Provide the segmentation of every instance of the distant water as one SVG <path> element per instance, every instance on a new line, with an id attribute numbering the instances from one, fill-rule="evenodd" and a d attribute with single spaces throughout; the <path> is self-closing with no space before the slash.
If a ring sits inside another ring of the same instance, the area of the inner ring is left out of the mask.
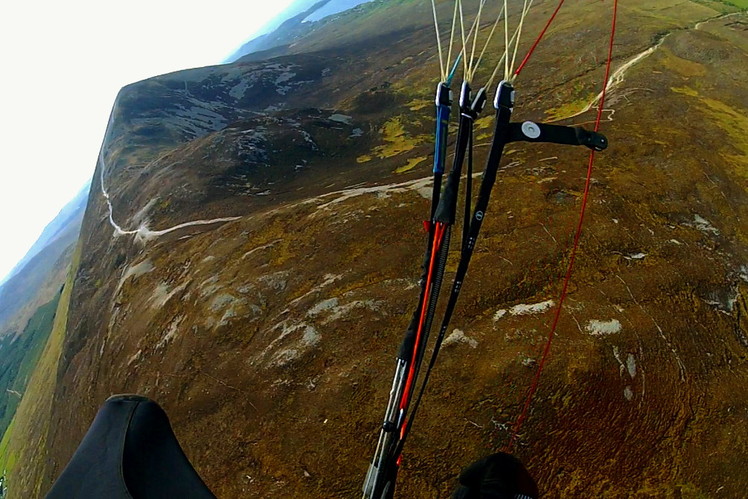
<path id="1" fill-rule="evenodd" d="M 373 0 L 332 0 L 325 5 L 303 20 L 302 22 L 311 22 L 318 21 L 326 17 L 351 9 L 356 6 Z"/>

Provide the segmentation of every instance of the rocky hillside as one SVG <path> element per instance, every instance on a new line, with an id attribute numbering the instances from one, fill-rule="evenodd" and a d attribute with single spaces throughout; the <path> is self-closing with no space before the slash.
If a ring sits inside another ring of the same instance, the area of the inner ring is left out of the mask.
<path id="1" fill-rule="evenodd" d="M 352 497 L 358 495 L 381 421 L 399 341 L 415 304 L 424 237 L 419 227 L 428 210 L 433 126 L 433 88 L 438 76 L 429 2 L 390 0 L 330 23 L 267 58 L 159 76 L 124 88 L 115 103 L 96 170 L 80 242 L 80 258 L 61 298 L 50 341 L 0 451 L 8 455 L 11 498 L 43 495 L 67 462 L 106 396 L 133 391 L 156 399 L 168 412 L 179 440 L 200 474 L 219 497 Z M 746 14 L 726 2 L 634 1 L 620 5 L 613 82 L 603 124 L 612 146 L 598 157 L 589 211 L 570 294 L 548 366 L 517 450 L 548 497 L 741 497 L 748 486 L 748 388 L 748 240 L 748 122 Z M 559 293 L 583 186 L 586 152 L 574 148 L 532 144 L 510 146 L 455 318 L 405 454 L 399 486 L 401 497 L 447 497 L 462 466 L 504 445 L 539 356 Z M 589 124 L 595 113 L 584 110 L 600 90 L 612 2 L 587 1 L 567 6 L 518 82 L 516 118 Z M 533 8 L 525 32 L 537 34 L 555 6 L 543 1 Z M 478 121 L 477 164 L 485 160 L 491 117 Z M 491 68 L 484 68 L 475 81 L 485 81 Z"/>

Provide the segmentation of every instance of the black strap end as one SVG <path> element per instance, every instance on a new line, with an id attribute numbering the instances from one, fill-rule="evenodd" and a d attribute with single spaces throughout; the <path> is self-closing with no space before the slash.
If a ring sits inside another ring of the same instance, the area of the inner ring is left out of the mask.
<path id="1" fill-rule="evenodd" d="M 608 146 L 608 141 L 605 135 L 598 132 L 588 131 L 581 127 L 573 127 L 580 144 L 596 151 L 604 151 Z"/>

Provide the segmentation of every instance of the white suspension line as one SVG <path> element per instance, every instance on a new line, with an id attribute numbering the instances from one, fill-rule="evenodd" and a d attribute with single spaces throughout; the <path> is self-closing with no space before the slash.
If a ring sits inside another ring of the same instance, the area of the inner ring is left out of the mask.
<path id="1" fill-rule="evenodd" d="M 478 13 L 477 14 L 473 26 L 475 30 L 473 37 L 472 47 L 469 66 L 470 68 L 470 73 L 468 79 L 471 80 L 473 79 L 477 66 L 475 66 L 474 61 L 475 52 L 477 44 L 478 35 L 480 28 L 480 20 L 484 4 L 486 0 L 482 0 L 479 5 Z"/>
<path id="2" fill-rule="evenodd" d="M 469 75 L 469 70 L 467 60 L 467 50 L 465 33 L 464 26 L 464 17 L 461 0 L 457 0 L 459 7 L 460 20 L 462 43 L 463 66 L 464 72 L 464 78 L 469 81 L 468 79 Z"/>
<path id="3" fill-rule="evenodd" d="M 457 17 L 458 11 L 458 4 L 455 0 L 455 4 L 453 12 L 451 28 L 450 35 L 450 42 L 448 51 L 447 62 L 446 60 L 447 67 L 447 71 L 449 71 L 452 65 L 452 54 L 454 38 Z"/>
<path id="4" fill-rule="evenodd" d="M 532 5 L 535 0 L 524 0 L 518 23 L 510 39 L 509 32 L 508 0 L 497 0 L 501 8 L 476 60 L 475 55 L 477 51 L 481 18 L 487 0 L 480 0 L 478 10 L 469 30 L 465 31 L 465 14 L 462 0 L 455 0 L 451 25 L 449 46 L 445 60 L 443 50 L 438 30 L 438 20 L 436 6 L 436 0 L 431 0 L 435 28 L 437 35 L 437 43 L 442 80 L 446 81 L 451 71 L 457 20 L 459 16 L 460 38 L 462 43 L 461 54 L 465 81 L 469 82 L 473 80 L 491 42 L 502 17 L 504 18 L 504 51 L 485 86 L 490 86 L 502 65 L 504 66 L 504 79 L 511 80 L 515 65 L 520 41 L 526 17 Z"/>
<path id="5" fill-rule="evenodd" d="M 496 76 L 498 72 L 501 67 L 502 63 L 508 60 L 508 51 L 505 46 L 505 51 L 497 63 L 492 74 L 491 75 L 487 83 L 486 82 L 486 87 L 489 87 Z M 519 29 L 516 29 L 512 37 L 507 43 L 507 47 L 511 46 L 512 43 L 514 43 L 518 36 Z"/>
<path id="6" fill-rule="evenodd" d="M 480 54 L 477 62 L 475 72 L 479 66 L 492 38 L 500 20 L 501 20 L 501 17 L 504 13 L 503 6 L 497 17 L 493 25 L 488 37 Z"/>
<path id="7" fill-rule="evenodd" d="M 505 63 L 505 80 L 509 78 L 508 58 L 509 44 L 508 33 L 509 29 L 508 20 L 508 15 L 507 0 L 504 0 L 504 13 L 505 11 L 504 19 L 505 43 L 504 56 L 503 56 Z"/>
<path id="8" fill-rule="evenodd" d="M 485 6 L 488 0 L 481 0 L 478 13 L 466 35 L 463 38 L 465 44 L 462 51 L 465 58 L 467 58 L 467 49 L 465 48 L 472 37 L 471 57 L 467 67 L 466 81 L 472 81 L 476 73 L 485 52 L 492 38 L 499 21 L 504 13 L 503 7 L 500 11 L 477 60 L 475 58 L 475 53 L 477 49 L 480 25 L 480 18 L 482 14 L 482 10 Z"/>
<path id="9" fill-rule="evenodd" d="M 533 2 L 533 0 L 525 0 L 524 3 L 521 17 L 519 22 L 517 39 L 514 46 L 514 50 L 510 67 L 510 74 L 514 73 L 515 62 L 519 44 L 519 40 L 521 39 L 521 35 L 524 22 L 527 13 Z M 512 75 L 512 81 L 514 78 Z"/>
<path id="10" fill-rule="evenodd" d="M 431 0 L 432 10 L 434 22 L 438 52 L 439 61 L 440 69 L 440 73 L 442 81 L 446 80 L 446 75 L 441 43 L 438 22 L 435 0 Z"/>

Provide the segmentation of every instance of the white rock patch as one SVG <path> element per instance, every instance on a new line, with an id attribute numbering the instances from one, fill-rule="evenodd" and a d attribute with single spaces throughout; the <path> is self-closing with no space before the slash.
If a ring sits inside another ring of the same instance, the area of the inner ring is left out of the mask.
<path id="1" fill-rule="evenodd" d="M 143 207 L 133 216 L 132 221 L 135 224 L 139 225 L 148 222 L 147 216 L 148 212 L 156 203 L 160 199 L 157 197 L 148 201 L 148 203 Z"/>
<path id="2" fill-rule="evenodd" d="M 240 80 L 238 84 L 231 88 L 229 95 L 236 100 L 240 100 L 244 98 L 246 92 L 250 87 L 250 83 L 245 80 Z"/>
<path id="3" fill-rule="evenodd" d="M 213 294 L 216 290 L 220 289 L 221 286 L 217 284 L 219 279 L 217 275 L 213 275 L 201 283 L 198 287 L 199 293 L 198 293 L 200 298 L 205 298 Z"/>
<path id="4" fill-rule="evenodd" d="M 497 321 L 506 315 L 507 313 L 514 316 L 529 315 L 542 313 L 552 308 L 555 304 L 554 300 L 548 300 L 543 302 L 532 304 L 518 304 L 508 309 L 501 309 L 496 312 L 493 317 L 493 321 Z"/>
<path id="5" fill-rule="evenodd" d="M 616 319 L 612 319 L 607 321 L 595 320 L 590 320 L 585 327 L 586 331 L 593 336 L 604 336 L 619 333 L 622 329 L 621 323 Z"/>
<path id="6" fill-rule="evenodd" d="M 178 317 L 171 322 L 162 338 L 156 346 L 157 349 L 161 349 L 176 338 L 180 324 L 184 321 L 184 317 Z"/>
<path id="7" fill-rule="evenodd" d="M 158 285 L 150 299 L 151 308 L 161 308 L 174 296 L 185 289 L 187 283 L 184 283 L 170 290 L 167 284 L 162 282 Z"/>
<path id="8" fill-rule="evenodd" d="M 142 353 L 142 349 L 140 350 L 139 350 L 133 355 L 128 359 L 127 364 L 128 368 L 130 366 L 137 361 L 139 361 L 141 357 Z"/>
<path id="9" fill-rule="evenodd" d="M 338 306 L 339 300 L 336 298 L 329 298 L 318 303 L 312 307 L 308 310 L 306 315 L 309 317 L 313 317 L 318 315 L 323 312 L 331 310 Z"/>
<path id="10" fill-rule="evenodd" d="M 624 390 L 624 398 L 625 396 L 626 400 L 630 401 L 632 400 L 634 395 L 632 390 L 630 386 L 627 386 Z"/>
<path id="11" fill-rule="evenodd" d="M 261 276 L 256 280 L 258 280 L 269 288 L 277 292 L 285 290 L 287 286 L 288 282 L 288 277 L 290 273 L 286 271 L 281 271 L 270 274 Z"/>
<path id="12" fill-rule="evenodd" d="M 379 312 L 379 302 L 371 300 L 358 300 L 332 308 L 331 313 L 323 322 L 324 325 L 342 318 L 347 315 L 355 309 L 364 308 L 368 309 L 372 311 Z"/>
<path id="13" fill-rule="evenodd" d="M 633 354 L 628 354 L 627 359 L 626 365 L 629 376 L 633 379 L 636 375 L 637 371 L 636 361 L 635 358 Z"/>
<path id="14" fill-rule="evenodd" d="M 613 346 L 613 354 L 616 360 L 618 361 L 619 365 L 619 374 L 622 378 L 626 369 L 626 364 L 622 361 L 619 350 L 617 346 Z"/>
<path id="15" fill-rule="evenodd" d="M 130 278 L 136 279 L 138 277 L 144 274 L 152 271 L 155 267 L 150 260 L 145 260 L 135 265 L 128 267 L 122 276 L 119 282 L 114 294 L 116 295 L 126 280 Z"/>
<path id="16" fill-rule="evenodd" d="M 506 315 L 507 311 L 506 309 L 500 309 L 494 314 L 493 319 L 495 321 L 497 321 Z"/>
<path id="17" fill-rule="evenodd" d="M 309 325 L 300 324 L 292 329 L 297 330 L 303 327 L 304 331 L 300 340 L 290 347 L 279 351 L 273 357 L 272 365 L 282 367 L 297 359 L 306 351 L 319 343 L 321 336 L 315 328 Z"/>
<path id="18" fill-rule="evenodd" d="M 478 341 L 472 338 L 465 335 L 463 331 L 458 329 L 454 329 L 452 333 L 443 341 L 442 346 L 446 347 L 460 343 L 464 343 L 468 345 L 472 348 L 477 348 L 478 344 Z"/>
<path id="19" fill-rule="evenodd" d="M 328 119 L 331 121 L 340 123 L 348 125 L 351 125 L 353 121 L 352 117 L 347 115 L 341 114 L 335 113 L 337 114 L 332 114 Z"/>
<path id="20" fill-rule="evenodd" d="M 693 218 L 694 222 L 690 225 L 704 232 L 711 233 L 715 235 L 719 235 L 720 233 L 718 229 L 716 228 L 706 219 L 697 214 L 695 214 Z"/>

